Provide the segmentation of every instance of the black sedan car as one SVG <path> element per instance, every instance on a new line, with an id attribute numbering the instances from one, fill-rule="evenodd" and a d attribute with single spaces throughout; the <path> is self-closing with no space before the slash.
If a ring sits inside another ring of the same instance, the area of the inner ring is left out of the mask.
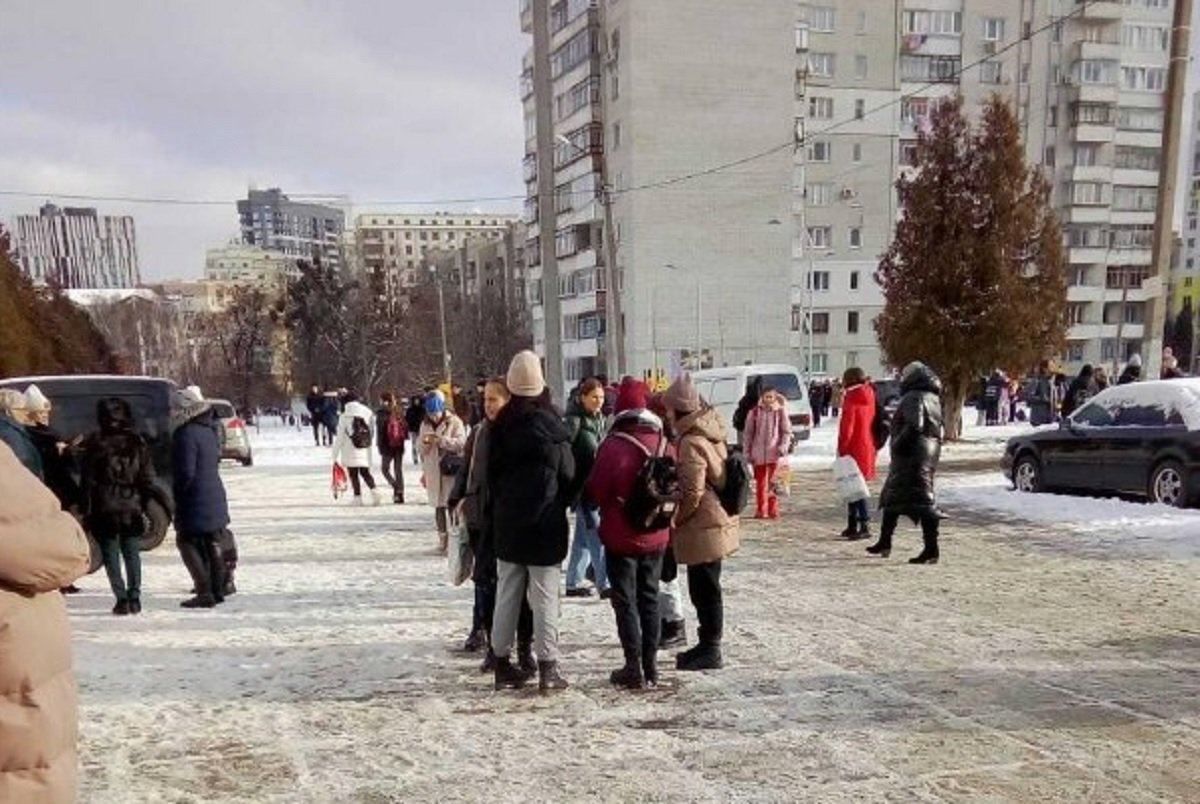
<path id="1" fill-rule="evenodd" d="M 1200 502 L 1200 378 L 1138 383 L 1109 388 L 1093 398 L 1056 427 L 1048 426 L 1009 440 L 1004 459 L 1005 472 L 1019 492 L 1057 491 L 1141 496 L 1162 504 L 1185 508 Z"/>

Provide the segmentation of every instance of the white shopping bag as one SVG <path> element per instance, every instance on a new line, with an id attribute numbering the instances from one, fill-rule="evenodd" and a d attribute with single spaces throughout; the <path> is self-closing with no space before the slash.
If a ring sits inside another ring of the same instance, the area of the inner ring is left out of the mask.
<path id="1" fill-rule="evenodd" d="M 448 581 L 456 587 L 462 584 L 473 575 L 473 552 L 469 543 L 469 538 L 466 526 L 460 523 L 452 527 L 450 535 L 447 553 L 448 564 L 447 569 Z"/>
<path id="2" fill-rule="evenodd" d="M 867 484 L 854 458 L 850 456 L 840 456 L 835 462 L 833 468 L 833 475 L 838 495 L 843 502 L 850 503 L 861 501 L 869 498 L 870 494 Z"/>

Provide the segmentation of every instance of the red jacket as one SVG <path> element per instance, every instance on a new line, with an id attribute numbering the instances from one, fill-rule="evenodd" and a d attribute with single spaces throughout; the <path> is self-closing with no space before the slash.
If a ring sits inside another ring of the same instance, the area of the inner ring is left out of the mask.
<path id="1" fill-rule="evenodd" d="M 876 462 L 877 452 L 872 434 L 872 424 L 874 419 L 876 404 L 875 391 L 869 382 L 849 388 L 845 393 L 844 405 L 840 416 L 837 453 L 839 457 L 849 455 L 854 458 L 865 479 L 871 480 L 876 478 Z"/>
<path id="2" fill-rule="evenodd" d="M 645 453 L 615 433 L 622 432 L 632 435 L 653 453 L 657 450 L 660 440 L 664 438 L 660 427 L 653 424 L 652 414 L 644 413 L 638 417 L 618 418 L 600 447 L 585 489 L 586 498 L 598 506 L 600 519 L 599 536 L 607 552 L 617 555 L 630 556 L 646 555 L 665 550 L 671 537 L 669 529 L 641 534 L 632 528 L 624 509 L 624 501 L 632 494 L 638 474 L 647 458 Z M 675 456 L 675 447 L 667 442 L 664 454 Z"/>

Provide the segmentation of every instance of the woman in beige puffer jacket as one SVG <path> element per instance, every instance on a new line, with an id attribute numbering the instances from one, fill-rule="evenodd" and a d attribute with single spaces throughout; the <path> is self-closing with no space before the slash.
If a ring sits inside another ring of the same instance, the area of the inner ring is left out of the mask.
<path id="1" fill-rule="evenodd" d="M 72 668 L 70 625 L 60 590 L 88 572 L 89 549 L 85 536 L 75 519 L 61 510 L 58 499 L 23 467 L 7 446 L 0 443 L 0 802 L 74 802 L 77 784 L 77 693 Z"/>
<path id="2" fill-rule="evenodd" d="M 685 374 L 671 385 L 663 397 L 668 422 L 677 440 L 678 474 L 680 497 L 673 520 L 672 543 L 677 562 L 687 565 L 689 595 L 697 611 L 699 644 L 675 657 L 679 670 L 719 669 L 722 665 L 723 603 L 720 581 L 722 561 L 739 548 L 739 518 L 728 514 L 721 505 L 716 489 L 724 487 L 727 452 L 726 428 L 718 412 L 701 400 L 689 376 Z"/>

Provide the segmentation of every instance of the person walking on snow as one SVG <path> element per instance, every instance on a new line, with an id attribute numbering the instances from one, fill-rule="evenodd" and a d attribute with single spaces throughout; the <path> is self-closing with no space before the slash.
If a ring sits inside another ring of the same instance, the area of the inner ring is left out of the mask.
<path id="1" fill-rule="evenodd" d="M 599 534 L 599 515 L 595 502 L 582 493 L 574 502 L 576 517 L 574 534 L 567 563 L 566 580 L 566 596 L 571 597 L 591 596 L 591 590 L 582 585 L 587 567 L 592 566 L 595 585 L 602 599 L 609 598 L 609 581 L 606 573 L 605 554 Z M 589 378 L 581 384 L 578 395 L 569 406 L 565 421 L 570 438 L 578 477 L 585 480 L 589 476 L 604 434 L 604 387 L 597 379 Z"/>
<path id="2" fill-rule="evenodd" d="M 737 434 L 737 443 L 744 447 L 744 432 L 747 419 L 750 413 L 759 403 L 762 391 L 763 381 L 762 376 L 755 376 L 747 380 L 745 392 L 739 401 L 732 420 L 733 427 Z"/>
<path id="3" fill-rule="evenodd" d="M 921 362 L 912 362 L 903 370 L 901 378 L 901 401 L 892 418 L 890 437 L 891 446 L 889 471 L 880 499 L 882 513 L 881 534 L 877 543 L 867 548 L 868 553 L 886 558 L 890 555 L 893 534 L 900 518 L 907 517 L 920 524 L 925 545 L 919 555 L 910 560 L 909 564 L 937 564 L 939 559 L 938 533 L 940 520 L 943 516 L 936 504 L 935 477 L 943 436 L 943 418 L 940 400 L 941 384 L 935 373 Z"/>
<path id="4" fill-rule="evenodd" d="M 679 498 L 672 525 L 672 541 L 676 559 L 687 567 L 689 593 L 698 616 L 698 645 L 676 656 L 677 669 L 691 671 L 717 669 L 723 667 L 722 646 L 724 611 L 720 579 L 723 561 L 739 548 L 739 518 L 726 513 L 716 491 L 725 487 L 727 450 L 726 429 L 717 411 L 702 401 L 689 375 L 685 374 L 672 384 L 664 394 L 668 425 L 677 438 Z"/>
<path id="5" fill-rule="evenodd" d="M 1055 420 L 1055 413 L 1058 409 L 1057 398 L 1057 391 L 1050 369 L 1049 361 L 1043 360 L 1038 367 L 1033 385 L 1033 389 L 1028 401 L 1031 422 L 1035 427 L 1051 423 Z"/>
<path id="6" fill-rule="evenodd" d="M 1094 373 L 1093 368 L 1090 364 L 1085 364 L 1076 378 L 1072 380 L 1063 398 L 1061 414 L 1064 419 L 1069 417 L 1073 412 L 1083 406 L 1092 397 L 1092 382 Z"/>
<path id="7" fill-rule="evenodd" d="M 305 406 L 308 413 L 313 434 L 315 446 L 322 446 L 322 437 L 323 417 L 322 413 L 324 398 L 319 385 L 313 384 L 305 400 Z"/>
<path id="8" fill-rule="evenodd" d="M 424 404 L 426 415 L 420 427 L 420 445 L 424 483 L 429 503 L 435 507 L 435 518 L 439 541 L 438 551 L 443 555 L 447 553 L 450 522 L 448 512 L 448 503 L 455 479 L 461 464 L 467 436 L 465 425 L 457 415 L 447 409 L 444 395 L 439 391 L 433 391 L 427 396 Z"/>
<path id="9" fill-rule="evenodd" d="M 151 452 L 145 440 L 135 431 L 132 410 L 124 399 L 114 397 L 100 400 L 97 404 L 98 432 L 88 437 L 83 444 L 83 484 L 84 510 L 89 531 L 96 537 L 102 551 L 105 568 L 115 600 L 113 615 L 121 616 L 141 613 L 141 580 L 140 539 L 145 534 L 146 505 L 155 494 L 154 484 L 155 476 Z M 126 575 L 122 577 L 122 560 Z"/>
<path id="10" fill-rule="evenodd" d="M 375 414 L 376 428 L 376 441 L 381 460 L 381 474 L 393 489 L 393 503 L 403 504 L 404 496 L 403 457 L 408 438 L 408 426 L 393 392 L 384 392 L 381 396 L 381 404 Z"/>
<path id="11" fill-rule="evenodd" d="M 362 505 L 362 483 L 366 485 L 372 495 L 374 505 L 381 505 L 382 499 L 371 471 L 371 452 L 374 416 L 371 410 L 359 400 L 356 393 L 349 391 L 346 395 L 345 409 L 338 419 L 333 446 L 333 461 L 347 470 L 353 493 L 352 505 Z"/>
<path id="12" fill-rule="evenodd" d="M 1126 366 L 1118 378 L 1117 385 L 1124 385 L 1134 383 L 1141 380 L 1141 374 L 1142 362 L 1139 354 L 1134 354 L 1130 358 Z"/>
<path id="13" fill-rule="evenodd" d="M 219 474 L 220 444 L 217 420 L 212 406 L 194 388 L 178 392 L 173 411 L 172 465 L 175 514 L 176 543 L 184 564 L 192 579 L 195 596 L 180 603 L 183 608 L 211 608 L 223 601 L 227 582 L 225 560 L 221 548 L 222 533 L 230 523 L 226 492 Z"/>
<path id="14" fill-rule="evenodd" d="M 789 454 L 791 443 L 791 432 L 786 403 L 782 396 L 772 388 L 764 387 L 759 402 L 747 417 L 744 435 L 744 446 L 746 457 L 753 467 L 756 484 L 756 519 L 777 519 L 779 515 L 779 503 L 774 486 L 774 479 L 779 461 Z"/>
<path id="15" fill-rule="evenodd" d="M 506 379 L 513 398 L 497 418 L 492 436 L 487 480 L 491 495 L 492 525 L 499 564 L 497 601 L 492 644 L 497 658 L 494 688 L 520 688 L 529 678 L 510 661 L 522 596 L 528 598 L 533 613 L 540 691 L 564 690 L 569 684 L 559 673 L 558 625 L 561 566 L 567 554 L 569 527 L 566 510 L 576 491 L 575 466 L 568 431 L 550 401 L 538 356 L 530 351 L 522 351 L 513 358 Z"/>
<path id="16" fill-rule="evenodd" d="M 410 399 L 404 412 L 405 420 L 412 444 L 413 465 L 421 465 L 420 430 L 425 416 L 424 397 L 420 395 L 414 395 Z"/>
<path id="17" fill-rule="evenodd" d="M 854 459 L 865 480 L 870 481 L 876 479 L 876 466 L 877 452 L 873 432 L 873 426 L 876 410 L 876 397 L 874 389 L 864 371 L 857 367 L 850 367 L 844 373 L 842 382 L 845 388 L 844 404 L 839 422 L 837 453 L 839 457 L 849 456 Z M 867 499 L 848 504 L 848 523 L 842 537 L 852 540 L 868 538 L 870 520 Z"/>
<path id="18" fill-rule="evenodd" d="M 647 409 L 647 391 L 642 383 L 632 383 L 621 387 L 615 406 L 616 413 L 610 432 L 600 447 L 584 494 L 600 508 L 599 533 L 607 554 L 612 605 L 625 660 L 624 666 L 611 674 L 610 679 L 615 686 L 634 689 L 658 685 L 657 659 L 661 630 L 658 596 L 664 553 L 670 541 L 669 527 L 645 533 L 634 526 L 625 510 L 625 503 L 634 492 L 642 468 L 650 455 L 660 454 L 674 458 L 674 448 L 667 444 L 662 421 Z"/>
<path id="19" fill-rule="evenodd" d="M 77 795 L 77 687 L 73 672 L 70 622 L 60 589 L 68 587 L 88 572 L 89 544 L 77 520 L 62 510 L 59 501 L 20 461 L 7 445 L 0 441 L 0 724 L 0 802 L 74 802 Z"/>

